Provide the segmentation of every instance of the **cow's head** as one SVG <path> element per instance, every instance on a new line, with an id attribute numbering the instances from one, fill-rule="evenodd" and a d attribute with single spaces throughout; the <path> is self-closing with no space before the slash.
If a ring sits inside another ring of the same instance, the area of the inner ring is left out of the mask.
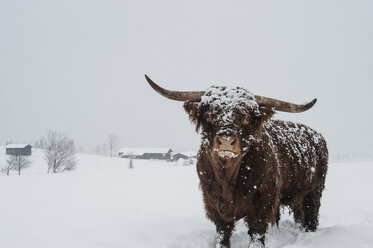
<path id="1" fill-rule="evenodd" d="M 185 110 L 189 115 L 190 119 L 196 126 L 197 131 L 202 130 L 204 146 L 210 155 L 212 160 L 223 166 L 231 166 L 235 164 L 234 161 L 240 161 L 252 142 L 260 138 L 263 123 L 271 117 L 276 110 L 287 112 L 296 113 L 305 111 L 309 109 L 316 103 L 316 99 L 304 105 L 298 105 L 270 98 L 254 95 L 250 92 L 240 87 L 232 88 L 213 86 L 204 91 L 189 92 L 171 91 L 162 88 L 153 82 L 150 78 L 145 75 L 146 79 L 153 89 L 165 97 L 174 100 L 183 101 Z"/>

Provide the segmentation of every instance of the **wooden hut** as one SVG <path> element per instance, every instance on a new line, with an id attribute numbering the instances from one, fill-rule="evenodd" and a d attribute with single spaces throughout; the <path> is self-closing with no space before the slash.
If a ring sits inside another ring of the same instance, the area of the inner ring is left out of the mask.
<path id="1" fill-rule="evenodd" d="M 6 155 L 14 155 L 31 156 L 32 154 L 32 146 L 28 144 L 9 144 L 5 146 L 6 150 Z"/>

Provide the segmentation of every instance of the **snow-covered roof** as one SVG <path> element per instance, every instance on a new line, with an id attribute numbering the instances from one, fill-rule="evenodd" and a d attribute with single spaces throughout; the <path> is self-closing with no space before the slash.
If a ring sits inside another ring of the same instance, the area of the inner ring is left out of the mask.
<path id="1" fill-rule="evenodd" d="M 124 155 L 135 155 L 137 156 L 142 155 L 146 153 L 157 154 L 164 154 L 168 153 L 171 148 L 121 148 L 118 153 L 120 153 Z"/>
<path id="2" fill-rule="evenodd" d="M 9 144 L 4 147 L 6 148 L 26 148 L 24 147 L 29 146 L 29 144 Z"/>
<path id="3" fill-rule="evenodd" d="M 197 156 L 197 152 L 195 151 L 188 151 L 184 152 L 177 152 L 179 153 L 186 156 L 190 157 Z"/>

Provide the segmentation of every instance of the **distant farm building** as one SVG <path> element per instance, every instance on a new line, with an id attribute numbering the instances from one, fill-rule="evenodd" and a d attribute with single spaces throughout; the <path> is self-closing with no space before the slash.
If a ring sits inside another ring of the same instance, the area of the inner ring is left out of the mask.
<path id="1" fill-rule="evenodd" d="M 185 160 L 190 158 L 188 156 L 181 153 L 177 153 L 173 155 L 172 160 L 172 161 L 176 161 L 180 159 L 185 159 Z"/>
<path id="2" fill-rule="evenodd" d="M 185 160 L 195 158 L 197 157 L 197 153 L 193 151 L 189 152 L 183 152 L 177 153 L 172 156 L 172 161 L 176 161 L 180 159 L 184 159 Z"/>
<path id="3" fill-rule="evenodd" d="M 6 155 L 18 155 L 27 156 L 31 156 L 32 152 L 32 146 L 28 144 L 9 144 L 5 146 L 6 150 Z"/>
<path id="4" fill-rule="evenodd" d="M 144 159 L 148 159 L 167 160 L 171 160 L 172 156 L 172 149 L 168 148 L 123 148 L 119 150 L 118 155 L 119 157 L 123 158 Z"/>

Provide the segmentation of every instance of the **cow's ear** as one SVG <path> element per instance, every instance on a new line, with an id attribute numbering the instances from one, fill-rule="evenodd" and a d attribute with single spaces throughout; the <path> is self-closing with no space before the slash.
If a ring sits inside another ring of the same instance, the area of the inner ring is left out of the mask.
<path id="1" fill-rule="evenodd" d="M 196 125 L 196 129 L 197 133 L 199 128 L 200 128 L 201 120 L 200 122 L 199 117 L 198 108 L 199 102 L 187 101 L 183 105 L 186 112 L 189 116 L 190 121 Z"/>
<path id="2" fill-rule="evenodd" d="M 263 124 L 271 118 L 275 112 L 273 108 L 268 107 L 264 106 L 260 106 L 259 109 L 259 111 L 254 113 L 253 117 L 251 127 L 253 127 L 253 131 L 259 136 L 257 137 L 261 137 L 263 133 Z"/>
<path id="3" fill-rule="evenodd" d="M 261 106 L 259 108 L 261 119 L 261 125 L 270 119 L 275 113 L 275 112 L 274 108 L 271 107 Z"/>
<path id="4" fill-rule="evenodd" d="M 189 116 L 191 120 L 196 119 L 198 117 L 197 114 L 198 106 L 198 102 L 186 101 L 183 106 L 184 106 L 184 108 L 186 112 Z"/>

